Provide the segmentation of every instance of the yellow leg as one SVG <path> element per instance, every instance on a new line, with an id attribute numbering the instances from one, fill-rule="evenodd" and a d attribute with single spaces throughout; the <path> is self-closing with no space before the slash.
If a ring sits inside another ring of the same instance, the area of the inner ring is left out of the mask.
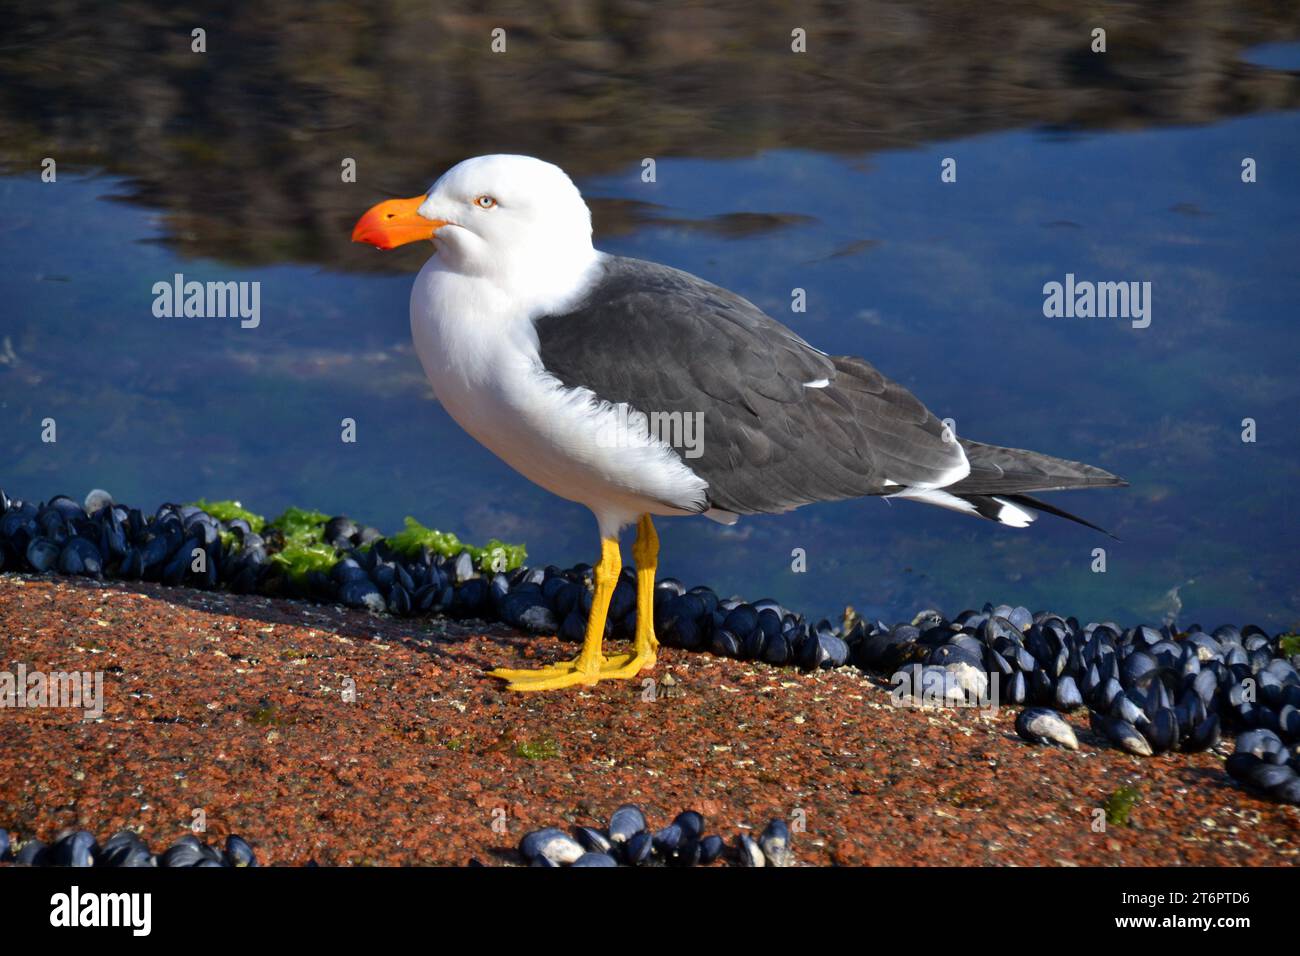
<path id="1" fill-rule="evenodd" d="M 637 672 L 626 673 L 629 655 L 605 658 L 602 653 L 602 643 L 610 600 L 621 570 L 622 563 L 617 536 L 602 539 L 602 555 L 594 569 L 595 589 L 582 650 L 575 659 L 532 670 L 495 669 L 490 674 L 509 682 L 508 689 L 519 691 L 551 690 L 580 684 L 589 686 L 603 679 L 631 676 Z"/>
<path id="2" fill-rule="evenodd" d="M 617 537 L 602 538 L 602 555 L 594 570 L 595 590 L 582 650 L 575 659 L 532 670 L 496 669 L 490 675 L 509 681 L 508 689 L 518 691 L 550 690 L 576 685 L 590 685 L 604 679 L 627 679 L 654 665 L 659 645 L 653 630 L 653 597 L 659 542 L 650 517 L 647 513 L 638 521 L 638 534 L 633 550 L 637 568 L 637 624 L 633 655 L 621 654 L 606 658 L 602 653 L 602 643 L 609 603 L 623 565 Z"/>
<path id="3" fill-rule="evenodd" d="M 653 603 L 659 541 L 650 514 L 644 514 L 638 522 L 638 534 L 633 550 L 637 571 L 637 620 L 634 660 L 639 660 L 644 668 L 653 667 L 657 659 L 656 654 L 659 644 L 654 634 L 653 623 Z"/>

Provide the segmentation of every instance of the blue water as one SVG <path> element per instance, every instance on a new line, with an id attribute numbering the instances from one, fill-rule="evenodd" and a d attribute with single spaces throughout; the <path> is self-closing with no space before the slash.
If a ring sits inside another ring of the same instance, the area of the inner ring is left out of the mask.
<path id="1" fill-rule="evenodd" d="M 1080 134 L 1027 128 L 857 156 L 782 150 L 729 159 L 659 157 L 656 183 L 642 183 L 639 163 L 579 183 L 587 197 L 654 203 L 669 222 L 596 237 L 599 248 L 679 266 L 745 295 L 828 353 L 858 353 L 906 385 L 965 436 L 1091 462 L 1127 477 L 1131 488 L 1048 496 L 1118 534 L 1119 542 L 1048 516 L 1019 532 L 912 503 L 871 499 L 808 507 L 790 515 L 750 518 L 729 529 L 697 518 L 660 521 L 665 573 L 753 598 L 768 595 L 813 614 L 835 615 L 847 604 L 894 621 L 931 605 L 951 613 L 991 600 L 1052 608 L 1087 619 L 1255 622 L 1280 629 L 1300 620 L 1295 493 L 1300 467 L 1295 423 L 1300 185 L 1295 175 L 1300 115 L 1283 111 L 1192 127 Z M 586 510 L 535 488 L 463 434 L 434 401 L 409 342 L 407 299 L 412 278 L 299 265 L 242 266 L 177 253 L 170 221 L 149 207 L 120 201 L 130 184 L 92 169 L 62 169 L 54 185 L 26 172 L 0 179 L 0 485 L 12 496 L 40 498 L 102 487 L 133 505 L 231 497 L 266 515 L 296 503 L 398 529 L 405 514 L 471 539 L 524 540 L 533 563 L 567 564 L 595 558 L 596 526 Z M 261 282 L 261 326 L 242 330 L 237 319 L 155 318 L 151 287 L 181 272 L 186 279 Z M 1123 319 L 1044 318 L 1043 283 L 1081 279 L 1152 282 L 1152 324 L 1139 330 Z M 683 223 L 742 212 L 800 215 L 792 224 L 741 237 Z M 341 419 L 357 420 L 357 443 L 339 441 Z M 957 183 L 939 181 L 943 158 L 957 159 Z M 1257 161 L 1258 182 L 1241 182 L 1242 157 Z M 791 312 L 793 288 L 807 290 L 807 312 Z M 57 421 L 57 443 L 40 441 L 44 418 Z M 1242 419 L 1256 421 L 1257 442 L 1242 442 Z M 377 197 L 355 186 L 358 215 Z M 793 550 L 806 550 L 807 572 L 792 571 Z M 414 195 L 441 170 L 397 190 Z M 1096 573 L 1094 548 L 1105 548 L 1106 573 Z M 356 246 L 358 269 L 375 251 Z"/>
<path id="2" fill-rule="evenodd" d="M 1261 44 L 1247 51 L 1243 61 L 1262 67 L 1275 70 L 1300 71 L 1300 42 L 1275 42 L 1273 43 Z"/>

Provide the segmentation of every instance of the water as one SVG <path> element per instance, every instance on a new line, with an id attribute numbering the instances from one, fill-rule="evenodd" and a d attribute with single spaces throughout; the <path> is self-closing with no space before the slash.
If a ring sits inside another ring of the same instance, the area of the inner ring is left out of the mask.
<path id="1" fill-rule="evenodd" d="M 586 510 L 534 488 L 462 433 L 433 400 L 409 341 L 407 298 L 420 250 L 385 255 L 346 242 L 352 220 L 383 195 L 413 195 L 461 156 L 494 150 L 535 152 L 572 170 L 595 209 L 599 248 L 682 267 L 743 294 L 827 352 L 860 354 L 906 385 L 965 436 L 1091 462 L 1127 477 L 1132 488 L 1047 496 L 1118 534 L 1120 543 L 1048 516 L 1021 532 L 915 504 L 872 499 L 814 506 L 725 528 L 697 518 L 660 521 L 666 574 L 832 616 L 847 604 L 894 621 L 929 605 L 951 612 L 992 600 L 1059 609 L 1088 619 L 1256 622 L 1279 629 L 1300 619 L 1294 485 L 1300 477 L 1295 424 L 1300 186 L 1294 177 L 1300 98 L 1295 42 L 1263 47 L 1258 59 L 1227 42 L 1228 26 L 1200 26 L 1211 52 L 1165 76 L 1136 54 L 1115 51 L 1114 77 L 1076 68 L 1057 86 L 1050 66 L 977 95 L 933 68 L 923 77 L 835 46 L 839 73 L 807 64 L 799 82 L 771 79 L 781 50 L 731 51 L 728 65 L 696 66 L 678 33 L 626 62 L 571 52 L 567 84 L 539 71 L 530 46 L 499 76 L 480 63 L 448 65 L 454 42 L 439 33 L 432 67 L 401 42 L 400 24 L 378 30 L 390 60 L 379 64 L 326 45 L 313 60 L 302 36 L 359 29 L 350 18 L 281 27 L 273 50 L 230 48 L 212 27 L 211 73 L 126 31 L 74 66 L 58 62 L 63 26 L 19 31 L 0 74 L 0 209 L 0 488 L 35 499 L 103 487 L 130 504 L 231 497 L 266 515 L 296 503 L 398 529 L 405 514 L 472 539 L 525 540 L 533 562 L 567 564 L 596 557 L 596 526 Z M 185 279 L 261 282 L 261 325 L 243 330 L 236 318 L 155 318 L 153 283 Z M 1152 282 L 1152 321 L 1043 317 L 1044 282 L 1081 279 Z M 925 23 L 876 29 L 874 41 L 956 70 L 967 53 L 937 48 Z M 397 62 L 431 89 L 439 76 L 453 88 L 414 99 L 380 89 Z M 1195 91 L 1245 70 L 1252 95 L 1212 102 Z M 740 71 L 730 92 L 690 79 L 723 67 Z M 360 183 L 339 183 L 340 157 L 359 156 Z M 59 159 L 57 183 L 39 181 L 42 157 Z M 1287 25 L 1259 27 L 1257 41 L 1286 39 Z M 957 159 L 957 183 L 940 182 L 941 160 Z M 340 442 L 341 419 L 356 419 L 358 442 Z M 642 157 L 656 157 L 656 183 L 641 182 Z M 1245 156 L 1257 161 L 1258 182 L 1240 181 Z M 43 419 L 57 421 L 57 443 L 40 442 Z M 793 288 L 807 290 L 807 312 L 791 312 Z M 477 74 L 484 85 L 475 98 L 456 85 Z M 1242 443 L 1243 418 L 1256 421 L 1257 442 Z M 1157 46 L 1171 27 L 1153 21 L 1148 39 Z M 807 573 L 792 571 L 794 549 L 807 552 Z M 575 37 L 536 39 L 586 50 Z M 679 86 L 664 102 L 653 84 Z"/>

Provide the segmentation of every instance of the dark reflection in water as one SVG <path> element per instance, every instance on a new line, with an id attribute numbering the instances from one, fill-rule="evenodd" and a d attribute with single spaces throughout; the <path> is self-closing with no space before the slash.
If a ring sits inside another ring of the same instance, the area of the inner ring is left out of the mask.
<path id="1" fill-rule="evenodd" d="M 665 522 L 668 573 L 829 613 L 844 602 L 893 618 L 930 603 L 951 611 L 992 598 L 1098 616 L 1294 622 L 1299 610 L 1293 491 L 1300 474 L 1294 423 L 1299 186 L 1294 181 L 1300 77 L 1293 71 L 1299 24 L 1285 5 L 1199 3 L 1194 21 L 1183 6 L 1012 4 L 985 9 L 954 3 L 822 5 L 814 16 L 763 2 L 661 9 L 641 3 L 490 4 L 482 14 L 397 4 L 359 12 L 343 4 L 229 4 L 219 16 L 195 6 L 126 4 L 108 18 L 94 5 L 53 3 L 7 22 L 0 59 L 1 270 L 0 484 L 16 495 L 80 494 L 98 484 L 135 503 L 231 496 L 268 512 L 293 502 L 353 513 L 391 528 L 407 513 L 470 536 L 525 539 L 539 561 L 589 560 L 595 530 L 586 512 L 531 487 L 465 437 L 432 401 L 409 344 L 405 297 L 427 248 L 382 255 L 347 242 L 352 221 L 379 196 L 415 194 L 461 157 L 498 150 L 538 154 L 570 169 L 592 201 L 600 247 L 685 267 L 747 295 L 828 352 L 861 352 L 973 437 L 1089 460 L 1128 476 L 1134 488 L 1059 499 L 1121 534 L 1122 545 L 1047 519 L 1019 534 L 906 503 L 854 502 L 743 522 L 732 531 L 694 520 Z M 1153 282 L 1153 323 L 1043 318 L 1042 284 L 1065 277 Z M 180 272 L 189 279 L 262 282 L 262 321 L 154 318 L 150 288 Z M 339 442 L 341 418 L 358 419 L 359 443 Z M 942 158 L 958 159 L 958 183 L 938 183 Z M 1106 27 L 1109 53 L 1088 51 L 1092 27 Z M 790 29 L 808 30 L 808 54 L 790 53 Z M 1259 182 L 1240 183 L 1241 157 L 1257 159 Z M 58 420 L 58 444 L 38 442 L 43 418 Z M 790 552 L 807 549 L 810 573 L 790 573 Z M 58 183 L 38 181 L 45 156 L 58 159 Z M 207 54 L 190 53 L 190 29 L 207 30 Z M 490 53 L 490 30 L 507 29 L 507 53 Z M 793 287 L 808 290 L 808 312 L 789 311 Z M 1089 571 L 1097 546 L 1108 548 L 1107 573 Z M 1240 442 L 1245 417 L 1258 421 L 1258 443 Z M 641 182 L 642 158 L 657 159 L 657 182 Z M 357 160 L 358 183 L 340 182 L 345 157 Z"/>
<path id="2" fill-rule="evenodd" d="M 458 159 L 486 152 L 522 152 L 547 158 L 578 175 L 605 174 L 648 156 L 735 157 L 776 148 L 856 154 L 1027 126 L 1072 131 L 1188 124 L 1300 104 L 1300 78 L 1243 63 L 1246 45 L 1297 38 L 1295 7 L 1222 1 L 1195 5 L 1103 3 L 1082 11 L 1074 1 L 972 5 L 965 0 L 922 3 L 828 3 L 810 12 L 774 2 L 685 4 L 670 10 L 651 2 L 529 2 L 477 5 L 427 3 L 362 5 L 303 3 L 123 4 L 107 16 L 101 3 L 47 3 L 8 22 L 0 80 L 0 159 L 25 171 L 46 155 L 130 177 L 129 198 L 167 212 L 167 239 L 186 252 L 245 264 L 292 260 L 359 269 L 347 240 L 359 193 L 410 195 Z M 419 254 L 364 259 L 365 267 L 411 268 Z M 344 156 L 358 160 L 359 187 L 343 188 L 338 167 Z M 1107 27 L 1108 53 L 1090 52 L 1090 30 Z M 790 31 L 807 30 L 808 53 L 792 54 Z M 191 29 L 206 29 L 207 53 L 191 53 Z M 490 52 L 491 30 L 507 30 L 506 53 Z"/>

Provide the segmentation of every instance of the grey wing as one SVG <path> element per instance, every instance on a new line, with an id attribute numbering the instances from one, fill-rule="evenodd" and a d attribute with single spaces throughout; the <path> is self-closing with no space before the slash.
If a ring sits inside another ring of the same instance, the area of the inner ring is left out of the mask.
<path id="1" fill-rule="evenodd" d="M 783 512 L 807 503 L 902 491 L 899 486 L 940 486 L 963 478 L 970 468 L 958 442 L 945 435 L 943 424 L 910 393 L 859 358 L 826 356 L 742 297 L 678 270 L 638 260 L 611 258 L 604 263 L 604 273 L 577 309 L 535 321 L 543 366 L 569 387 L 586 387 L 606 402 L 623 403 L 644 414 L 701 414 L 700 448 L 674 448 L 687 466 L 707 481 L 709 507 L 737 514 Z"/>

